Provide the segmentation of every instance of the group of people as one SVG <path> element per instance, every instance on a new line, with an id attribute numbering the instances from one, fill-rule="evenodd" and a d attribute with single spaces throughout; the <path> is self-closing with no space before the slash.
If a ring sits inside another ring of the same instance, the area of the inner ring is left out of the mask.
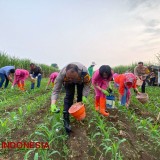
<path id="1" fill-rule="evenodd" d="M 119 100 L 118 104 L 123 106 L 129 107 L 130 103 L 131 93 L 130 89 L 133 88 L 136 93 L 140 94 L 137 87 L 137 79 L 140 79 L 142 81 L 141 92 L 144 93 L 145 91 L 145 78 L 148 73 L 147 68 L 143 66 L 143 62 L 139 62 L 137 67 L 136 65 L 134 70 L 134 74 L 129 72 L 122 74 L 118 74 L 113 72 L 112 68 L 108 65 L 103 65 L 97 70 L 93 73 L 93 68 L 96 64 L 95 65 L 94 61 L 88 69 L 82 64 L 78 62 L 74 62 L 67 65 L 58 72 L 55 72 L 50 75 L 49 81 L 46 87 L 46 90 L 52 81 L 53 92 L 51 98 L 51 111 L 59 114 L 60 110 L 56 104 L 59 94 L 61 90 L 62 86 L 64 86 L 66 94 L 64 98 L 64 102 L 63 117 L 65 130 L 69 134 L 71 131 L 70 121 L 68 109 L 72 106 L 74 98 L 75 90 L 75 86 L 77 93 L 77 102 L 81 102 L 85 104 L 88 103 L 88 97 L 91 85 L 91 83 L 94 88 L 95 94 L 95 110 L 104 116 L 109 116 L 109 114 L 106 110 L 106 96 L 109 96 L 112 91 L 111 84 L 112 79 L 116 88 L 118 88 L 119 94 Z M 19 69 L 15 70 L 14 66 L 8 66 L 0 68 L 0 79 L 1 77 L 0 85 L 0 89 L 4 81 L 6 78 L 5 89 L 7 86 L 9 81 L 12 82 L 12 88 L 17 84 L 19 88 L 24 89 L 24 83 L 25 79 L 29 77 L 31 80 L 31 89 L 35 88 L 34 87 L 34 82 L 33 80 L 37 79 L 37 87 L 40 87 L 40 84 L 42 76 L 42 72 L 41 68 L 32 63 L 30 66 L 31 69 L 29 73 L 27 70 Z M 14 74 L 14 80 L 11 79 L 11 74 Z"/>
<path id="2" fill-rule="evenodd" d="M 138 92 L 137 79 L 140 79 L 142 82 L 141 92 L 144 93 L 145 91 L 145 78 L 148 73 L 147 74 L 147 69 L 144 65 L 143 67 L 143 62 L 139 62 L 137 67 L 136 65 L 134 70 L 134 74 L 132 73 L 128 73 L 120 74 L 114 73 L 110 66 L 108 65 L 102 65 L 99 69 L 94 72 L 93 73 L 93 68 L 96 64 L 95 65 L 94 61 L 88 69 L 82 64 L 77 62 L 74 63 L 71 63 L 65 66 L 58 74 L 56 80 L 55 78 L 54 86 L 51 98 L 51 111 L 57 113 L 61 112 L 59 111 L 61 110 L 57 107 L 56 102 L 62 86 L 64 86 L 66 94 L 64 100 L 64 107 L 63 112 L 64 126 L 67 133 L 71 133 L 71 129 L 68 109 L 72 106 L 75 92 L 75 87 L 77 87 L 77 102 L 81 102 L 85 104 L 89 102 L 88 101 L 87 97 L 88 97 L 91 85 L 91 83 L 94 88 L 95 94 L 95 110 L 102 114 L 104 116 L 109 116 L 109 114 L 106 110 L 106 96 L 109 96 L 112 91 L 111 84 L 109 83 L 113 80 L 115 85 L 118 89 L 119 93 L 119 105 L 129 107 L 130 103 L 131 93 L 130 89 L 133 88 L 136 94 L 140 94 L 139 90 Z"/>
<path id="3" fill-rule="evenodd" d="M 30 71 L 28 71 L 24 69 L 15 69 L 15 67 L 13 66 L 5 66 L 1 68 L 0 69 L 0 88 L 2 88 L 4 83 L 4 88 L 7 88 L 9 83 L 9 80 L 12 84 L 11 88 L 13 89 L 16 85 L 17 85 L 19 89 L 24 91 L 25 89 L 25 81 L 28 77 L 31 81 L 31 89 L 34 89 L 35 85 L 35 81 L 37 80 L 37 85 L 38 89 L 40 87 L 42 75 L 42 71 L 40 67 L 35 65 L 36 64 L 32 63 L 30 65 Z M 11 78 L 14 77 L 14 79 Z"/>

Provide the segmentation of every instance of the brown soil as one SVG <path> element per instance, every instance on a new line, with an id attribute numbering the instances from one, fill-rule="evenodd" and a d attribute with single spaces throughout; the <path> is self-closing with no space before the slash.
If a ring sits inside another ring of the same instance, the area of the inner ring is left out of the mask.
<path id="1" fill-rule="evenodd" d="M 87 153 L 89 149 L 88 146 L 89 148 L 89 142 L 87 136 L 87 125 L 85 123 L 81 122 L 75 122 L 72 126 L 72 131 L 73 131 L 70 135 L 68 142 L 68 146 L 70 147 L 70 152 L 68 160 L 81 160 L 88 159 L 89 157 L 88 153 Z"/>
<path id="2" fill-rule="evenodd" d="M 129 108 L 129 109 L 133 111 L 139 116 L 143 118 L 152 118 L 154 122 L 155 120 L 156 122 L 156 118 L 155 115 L 154 115 L 151 113 L 141 109 L 137 106 L 132 104 L 131 104 Z"/>
<path id="3" fill-rule="evenodd" d="M 132 125 L 125 116 L 126 115 L 120 114 L 119 115 L 119 120 L 117 124 L 116 123 L 116 127 L 119 131 L 119 138 L 124 138 L 128 140 L 120 145 L 120 149 L 123 154 L 125 160 L 153 160 L 157 159 L 154 157 L 158 157 L 158 156 L 155 151 L 153 152 L 150 151 L 146 148 L 148 147 L 143 147 L 142 144 L 144 144 L 144 140 L 147 141 L 148 141 L 148 139 L 144 134 L 140 134 L 137 132 L 135 127 L 133 123 Z"/>
<path id="4" fill-rule="evenodd" d="M 10 137 L 11 137 L 12 141 L 17 142 L 27 141 L 28 136 L 33 133 L 38 123 L 39 124 L 43 122 L 43 118 L 47 111 L 48 111 L 48 107 L 50 106 L 50 101 L 49 99 L 48 103 L 43 106 L 43 108 L 42 108 L 32 115 L 25 120 L 26 122 L 22 129 L 16 129 L 12 130 Z M 16 152 L 15 149 L 10 149 L 8 150 L 4 153 L 3 158 L 11 160 L 15 159 L 14 160 L 24 159 L 22 158 L 24 158 L 24 154 L 21 150 Z"/>

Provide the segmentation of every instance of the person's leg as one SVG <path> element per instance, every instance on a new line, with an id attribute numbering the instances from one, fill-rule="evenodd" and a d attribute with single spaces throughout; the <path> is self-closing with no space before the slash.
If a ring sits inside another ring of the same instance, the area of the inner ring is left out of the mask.
<path id="1" fill-rule="evenodd" d="M 121 105 L 124 106 L 125 106 L 125 105 L 127 101 L 127 89 L 125 87 L 124 92 L 124 93 L 121 99 Z"/>
<path id="2" fill-rule="evenodd" d="M 153 86 L 155 86 L 156 77 L 154 77 L 153 80 Z"/>
<path id="3" fill-rule="evenodd" d="M 25 91 L 25 87 L 24 80 L 21 80 L 21 90 Z"/>
<path id="4" fill-rule="evenodd" d="M 4 88 L 8 88 L 7 87 L 9 83 L 9 81 L 6 75 L 5 78 L 6 79 Z"/>
<path id="5" fill-rule="evenodd" d="M 18 88 L 21 90 L 21 82 L 19 80 L 17 83 Z"/>
<path id="6" fill-rule="evenodd" d="M 1 89 L 5 80 L 5 78 L 4 74 L 0 73 L 0 87 Z"/>
<path id="7" fill-rule="evenodd" d="M 126 102 L 126 107 L 128 108 L 130 104 L 131 94 L 131 93 L 130 89 L 127 89 L 127 92 L 126 97 L 127 95 Z"/>
<path id="8" fill-rule="evenodd" d="M 84 84 L 77 84 L 77 102 L 82 102 L 82 94 L 84 86 Z"/>
<path id="9" fill-rule="evenodd" d="M 37 87 L 39 88 L 41 83 L 42 75 L 39 75 L 37 79 Z"/>
<path id="10" fill-rule="evenodd" d="M 100 100 L 100 113 L 105 116 L 109 116 L 109 114 L 110 113 L 106 112 L 106 97 L 102 97 L 101 95 Z"/>
<path id="11" fill-rule="evenodd" d="M 104 93 L 100 91 L 100 113 L 105 116 L 109 116 L 109 114 L 110 113 L 106 112 L 106 95 Z M 107 88 L 106 82 L 105 81 L 101 87 L 102 89 L 106 90 Z"/>
<path id="12" fill-rule="evenodd" d="M 36 82 L 32 83 L 34 82 L 31 82 L 31 89 L 34 89 L 35 83 Z M 35 78 L 37 76 L 34 75 L 31 77 Z"/>
<path id="13" fill-rule="evenodd" d="M 153 78 L 150 78 L 150 86 L 153 86 Z"/>
<path id="14" fill-rule="evenodd" d="M 55 80 L 51 79 L 52 88 L 54 88 L 54 81 Z"/>
<path id="15" fill-rule="evenodd" d="M 141 89 L 142 93 L 145 93 L 145 80 L 143 80 L 143 85 L 142 83 Z"/>
<path id="16" fill-rule="evenodd" d="M 65 87 L 66 95 L 64 99 L 64 109 L 63 113 L 64 125 L 65 129 L 68 134 L 71 132 L 71 128 L 70 123 L 69 115 L 68 111 L 71 106 L 73 103 L 75 88 L 75 84 L 65 84 Z"/>
<path id="17" fill-rule="evenodd" d="M 98 111 L 99 111 L 100 103 L 100 99 L 101 91 L 100 91 L 96 88 L 94 88 L 95 92 L 95 110 Z"/>

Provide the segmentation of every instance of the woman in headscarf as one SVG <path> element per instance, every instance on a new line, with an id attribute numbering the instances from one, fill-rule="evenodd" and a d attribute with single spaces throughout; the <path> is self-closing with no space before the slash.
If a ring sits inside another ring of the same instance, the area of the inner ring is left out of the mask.
<path id="1" fill-rule="evenodd" d="M 133 88 L 138 95 L 140 93 L 137 88 L 136 83 L 137 80 L 135 75 L 132 73 L 119 74 L 115 73 L 113 76 L 113 79 L 115 83 L 115 86 L 119 88 L 119 105 L 124 105 L 128 108 L 130 104 L 131 93 L 130 89 Z"/>

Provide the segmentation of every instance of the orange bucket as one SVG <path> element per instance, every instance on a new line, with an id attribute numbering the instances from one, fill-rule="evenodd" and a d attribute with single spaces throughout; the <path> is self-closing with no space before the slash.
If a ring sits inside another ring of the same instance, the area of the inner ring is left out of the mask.
<path id="1" fill-rule="evenodd" d="M 83 120 L 84 119 L 86 115 L 85 108 L 84 104 L 83 104 L 80 102 L 74 104 L 70 107 L 69 112 L 70 114 L 78 120 Z"/>

